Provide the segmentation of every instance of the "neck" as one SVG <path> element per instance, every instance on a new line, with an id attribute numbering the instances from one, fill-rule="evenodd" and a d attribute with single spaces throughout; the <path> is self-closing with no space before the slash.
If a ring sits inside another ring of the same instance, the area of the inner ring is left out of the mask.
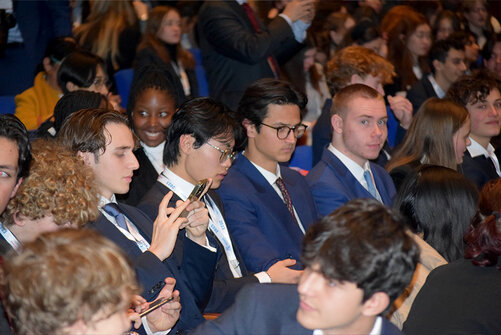
<path id="1" fill-rule="evenodd" d="M 45 78 L 50 87 L 51 87 L 55 90 L 59 92 L 61 91 L 58 84 L 57 80 L 57 76 L 51 75 L 50 75 L 46 73 Z"/>
<path id="2" fill-rule="evenodd" d="M 329 329 L 323 331 L 324 335 L 335 335 L 356 334 L 370 334 L 370 333 L 374 326 L 376 318 L 376 316 L 366 316 L 360 315 L 356 320 L 342 328 Z"/>
<path id="3" fill-rule="evenodd" d="M 441 89 L 445 92 L 448 90 L 451 84 L 451 83 L 446 80 L 446 78 L 439 73 L 437 72 L 434 76 L 434 78 L 437 83 Z"/>
<path id="4" fill-rule="evenodd" d="M 277 161 L 267 159 L 261 155 L 259 155 L 257 151 L 254 147 L 249 146 L 245 149 L 244 156 L 247 158 L 252 162 L 257 165 L 275 174 L 276 172 L 277 167 L 278 163 Z"/>
<path id="5" fill-rule="evenodd" d="M 168 168 L 168 169 L 184 180 L 194 185 L 196 185 L 198 181 L 194 180 L 188 173 L 184 167 L 184 161 L 181 160 L 181 157 L 178 162 L 179 163 L 169 167 Z"/>
<path id="6" fill-rule="evenodd" d="M 364 167 L 368 160 L 363 159 L 355 156 L 345 148 L 344 143 L 333 140 L 332 144 L 336 150 L 337 150 L 352 160 L 363 168 L 365 168 Z"/>
<path id="7" fill-rule="evenodd" d="M 484 137 L 478 136 L 474 134 L 470 134 L 470 137 L 478 143 L 485 149 L 487 149 L 488 145 L 490 142 L 491 138 L 489 137 Z"/>
<path id="8" fill-rule="evenodd" d="M 9 226 L 7 226 L 7 227 L 14 236 L 18 239 L 21 244 L 24 244 L 32 241 L 33 239 L 28 236 L 27 237 L 24 229 L 23 231 L 23 226 L 21 226 L 17 224 L 13 224 Z"/>

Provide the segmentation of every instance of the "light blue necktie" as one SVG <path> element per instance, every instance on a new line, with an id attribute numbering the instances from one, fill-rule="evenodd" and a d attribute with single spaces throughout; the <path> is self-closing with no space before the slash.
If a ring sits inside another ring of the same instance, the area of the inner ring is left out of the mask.
<path id="1" fill-rule="evenodd" d="M 376 199 L 378 199 L 377 192 L 374 184 L 372 178 L 370 170 L 365 170 L 364 173 L 364 178 L 367 184 L 369 193 Z"/>
<path id="2" fill-rule="evenodd" d="M 103 205 L 103 210 L 108 214 L 114 217 L 118 225 L 119 226 L 125 230 L 128 231 L 126 220 L 123 214 L 116 203 L 109 203 L 104 206 Z"/>

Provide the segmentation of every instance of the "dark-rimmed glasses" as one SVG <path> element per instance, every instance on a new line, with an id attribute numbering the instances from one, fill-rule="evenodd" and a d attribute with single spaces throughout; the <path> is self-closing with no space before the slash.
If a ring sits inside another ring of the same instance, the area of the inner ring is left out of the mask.
<path id="1" fill-rule="evenodd" d="M 292 130 L 296 139 L 298 139 L 303 136 L 306 130 L 307 126 L 308 125 L 302 124 L 302 123 L 292 127 L 286 126 L 281 126 L 277 127 L 266 124 L 261 122 L 260 124 L 276 130 L 277 132 L 277 137 L 282 140 L 287 138 L 289 135 Z"/>
<path id="2" fill-rule="evenodd" d="M 221 153 L 221 155 L 219 159 L 220 163 L 224 163 L 228 158 L 232 163 L 236 157 L 236 152 L 232 149 L 227 148 L 229 149 L 224 150 L 208 142 L 205 143 L 207 144 Z"/>

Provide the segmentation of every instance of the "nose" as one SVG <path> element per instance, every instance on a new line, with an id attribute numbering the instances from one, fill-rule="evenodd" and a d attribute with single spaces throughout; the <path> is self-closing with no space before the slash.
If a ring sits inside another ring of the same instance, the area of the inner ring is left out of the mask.
<path id="1" fill-rule="evenodd" d="M 131 168 L 133 170 L 137 170 L 139 168 L 139 164 L 137 159 L 134 153 L 131 152 L 130 154 L 129 161 L 129 168 Z"/>
<path id="2" fill-rule="evenodd" d="M 227 158 L 222 164 L 222 165 L 227 171 L 232 165 L 232 160 L 229 158 Z"/>
<path id="3" fill-rule="evenodd" d="M 499 116 L 499 112 L 495 105 L 492 105 L 490 108 L 490 115 L 495 116 Z"/>
<path id="4" fill-rule="evenodd" d="M 383 133 L 383 131 L 380 126 L 380 125 L 376 123 L 374 127 L 373 128 L 373 135 L 377 137 L 381 137 Z"/>
<path id="5" fill-rule="evenodd" d="M 152 114 L 148 119 L 148 124 L 150 127 L 154 127 L 158 125 L 159 121 L 158 123 L 158 116 L 154 114 Z"/>
<path id="6" fill-rule="evenodd" d="M 460 69 L 462 72 L 466 71 L 467 67 L 464 61 L 461 61 L 460 65 Z"/>

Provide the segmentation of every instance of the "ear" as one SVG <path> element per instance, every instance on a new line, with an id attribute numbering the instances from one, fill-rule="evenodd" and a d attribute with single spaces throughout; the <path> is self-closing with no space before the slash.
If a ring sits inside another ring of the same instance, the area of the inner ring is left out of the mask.
<path id="1" fill-rule="evenodd" d="M 49 58 L 48 57 L 44 57 L 46 58 L 43 58 L 42 64 L 45 72 L 48 73 L 50 73 L 52 71 L 53 67 L 51 63 Z"/>
<path id="2" fill-rule="evenodd" d="M 436 72 L 437 71 L 441 71 L 443 68 L 443 63 L 436 59 L 432 61 L 432 64 Z"/>
<path id="3" fill-rule="evenodd" d="M 84 152 L 78 151 L 77 154 L 77 156 L 81 158 L 85 164 L 86 165 L 90 167 L 95 163 L 95 158 L 94 153 L 88 152 Z"/>
<path id="4" fill-rule="evenodd" d="M 366 316 L 376 316 L 380 314 L 389 306 L 390 302 L 389 296 L 383 292 L 376 292 L 367 300 L 363 304 L 362 310 L 362 314 Z"/>
<path id="5" fill-rule="evenodd" d="M 362 78 L 357 74 L 353 74 L 351 77 L 349 85 L 350 84 L 363 84 L 364 82 L 363 78 Z"/>
<path id="6" fill-rule="evenodd" d="M 64 332 L 64 333 L 73 334 L 87 334 L 87 326 L 84 321 L 80 318 L 76 321 L 76 322 L 71 325 L 67 326 L 63 328 Z"/>
<path id="7" fill-rule="evenodd" d="M 22 215 L 17 212 L 15 213 L 14 213 L 12 217 L 15 224 L 21 227 L 23 227 L 26 223 L 27 219 L 26 217 Z"/>
<path id="8" fill-rule="evenodd" d="M 79 89 L 79 87 L 72 82 L 70 81 L 66 83 L 66 89 L 70 92 L 75 91 Z"/>
<path id="9" fill-rule="evenodd" d="M 180 138 L 179 143 L 179 147 L 180 153 L 184 153 L 186 155 L 190 153 L 194 148 L 195 139 L 192 135 L 188 134 L 182 134 Z"/>
<path id="10" fill-rule="evenodd" d="M 15 186 L 11 192 L 10 196 L 11 200 L 15 195 L 23 180 L 22 176 L 17 182 Z"/>
<path id="11" fill-rule="evenodd" d="M 255 124 L 250 121 L 251 120 L 245 119 L 242 122 L 243 127 L 246 129 L 247 136 L 248 138 L 252 138 L 256 137 L 257 133 L 257 130 Z"/>
<path id="12" fill-rule="evenodd" d="M 335 133 L 342 134 L 343 132 L 344 125 L 344 121 L 338 114 L 334 114 L 331 118 L 331 125 Z"/>

